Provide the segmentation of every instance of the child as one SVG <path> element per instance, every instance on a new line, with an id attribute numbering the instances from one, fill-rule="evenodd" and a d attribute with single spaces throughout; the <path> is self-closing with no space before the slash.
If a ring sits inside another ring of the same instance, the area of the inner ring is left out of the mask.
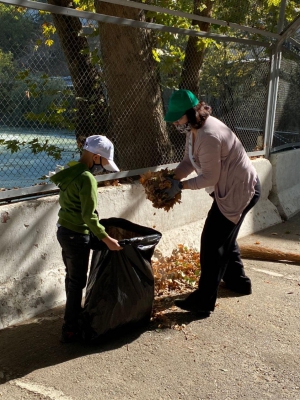
<path id="1" fill-rule="evenodd" d="M 86 285 L 90 250 L 90 232 L 105 243 L 109 249 L 118 251 L 122 249 L 117 240 L 109 236 L 99 221 L 97 213 L 97 182 L 92 174 L 106 171 L 120 171 L 113 160 L 114 148 L 112 143 L 107 137 L 99 135 L 87 137 L 82 154 L 78 162 L 72 161 L 55 173 L 50 173 L 50 180 L 60 188 L 59 202 L 61 207 L 58 214 L 58 223 L 57 238 L 62 249 L 62 256 L 66 269 L 65 287 L 66 293 L 66 302 L 61 342 L 71 342 L 79 338 L 78 319 L 81 311 L 82 291 Z"/>

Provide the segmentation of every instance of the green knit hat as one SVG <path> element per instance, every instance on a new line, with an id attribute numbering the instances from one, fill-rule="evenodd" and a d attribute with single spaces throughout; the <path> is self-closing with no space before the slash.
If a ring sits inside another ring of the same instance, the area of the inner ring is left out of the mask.
<path id="1" fill-rule="evenodd" d="M 171 123 L 178 120 L 184 115 L 186 111 L 197 105 L 199 101 L 195 95 L 191 91 L 183 89 L 179 89 L 174 92 L 173 93 L 169 101 L 168 109 L 167 113 L 164 118 L 164 120 Z"/>

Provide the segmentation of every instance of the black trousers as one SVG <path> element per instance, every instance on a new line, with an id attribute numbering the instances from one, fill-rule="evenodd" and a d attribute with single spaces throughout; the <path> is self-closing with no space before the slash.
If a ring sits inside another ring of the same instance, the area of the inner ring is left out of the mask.
<path id="1" fill-rule="evenodd" d="M 255 187 L 255 194 L 248 205 L 243 212 L 239 221 L 235 224 L 226 218 L 219 209 L 215 200 L 208 214 L 201 236 L 201 244 L 200 255 L 201 273 L 197 293 L 197 304 L 199 304 L 199 309 L 206 311 L 213 311 L 216 303 L 218 287 L 222 279 L 229 285 L 242 286 L 246 281 L 251 282 L 249 278 L 245 275 L 244 267 L 240 255 L 240 251 L 236 240 L 241 226 L 246 215 L 257 202 L 259 200 L 261 191 L 260 182 L 258 181 Z"/>
<path id="2" fill-rule="evenodd" d="M 81 312 L 82 292 L 86 285 L 90 250 L 90 235 L 81 234 L 60 226 L 57 231 L 57 238 L 62 249 L 62 256 L 66 271 L 65 281 L 66 301 L 64 320 L 66 325 L 71 329 L 76 329 L 78 322 L 78 318 Z"/>

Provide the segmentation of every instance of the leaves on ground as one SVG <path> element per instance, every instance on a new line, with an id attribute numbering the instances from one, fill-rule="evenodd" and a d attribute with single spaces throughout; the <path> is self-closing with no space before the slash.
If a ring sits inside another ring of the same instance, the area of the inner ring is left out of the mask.
<path id="1" fill-rule="evenodd" d="M 200 260 L 199 252 L 194 249 L 186 247 L 181 244 L 172 252 L 171 257 L 164 257 L 157 261 L 152 261 L 152 266 L 155 279 L 155 304 L 152 315 L 152 320 L 156 325 L 158 329 L 170 328 L 177 330 L 182 330 L 184 333 L 185 324 L 181 324 L 175 319 L 170 317 L 171 313 L 177 309 L 173 304 L 172 296 L 175 296 L 187 293 L 194 289 L 197 285 L 200 273 Z"/>
<path id="2" fill-rule="evenodd" d="M 199 277 L 200 269 L 200 265 L 199 252 L 193 249 L 184 246 L 180 244 L 172 253 L 170 257 L 165 257 L 157 261 L 152 262 L 152 266 L 155 279 L 155 291 L 157 296 L 170 294 L 172 292 L 183 293 L 187 290 L 195 287 Z"/>

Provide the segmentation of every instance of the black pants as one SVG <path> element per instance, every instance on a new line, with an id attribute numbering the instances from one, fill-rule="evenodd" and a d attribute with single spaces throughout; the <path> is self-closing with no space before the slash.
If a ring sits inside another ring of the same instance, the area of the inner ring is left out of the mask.
<path id="1" fill-rule="evenodd" d="M 88 235 L 81 234 L 60 226 L 57 232 L 57 237 L 62 249 L 62 256 L 66 271 L 65 283 L 66 299 L 66 304 L 64 318 L 65 324 L 72 329 L 76 329 L 78 322 L 78 318 L 81 311 L 82 291 L 86 285 L 90 250 L 90 236 Z"/>
<path id="2" fill-rule="evenodd" d="M 197 294 L 197 301 L 200 310 L 210 311 L 214 310 L 217 294 L 219 284 L 222 279 L 229 285 L 242 286 L 246 281 L 250 282 L 250 279 L 246 276 L 240 255 L 240 251 L 236 240 L 241 226 L 247 213 L 259 200 L 261 191 L 260 182 L 258 181 L 255 187 L 255 194 L 248 205 L 243 212 L 238 223 L 235 224 L 226 218 L 220 211 L 215 200 L 208 214 L 201 236 L 201 243 L 200 256 L 201 272 Z"/>

